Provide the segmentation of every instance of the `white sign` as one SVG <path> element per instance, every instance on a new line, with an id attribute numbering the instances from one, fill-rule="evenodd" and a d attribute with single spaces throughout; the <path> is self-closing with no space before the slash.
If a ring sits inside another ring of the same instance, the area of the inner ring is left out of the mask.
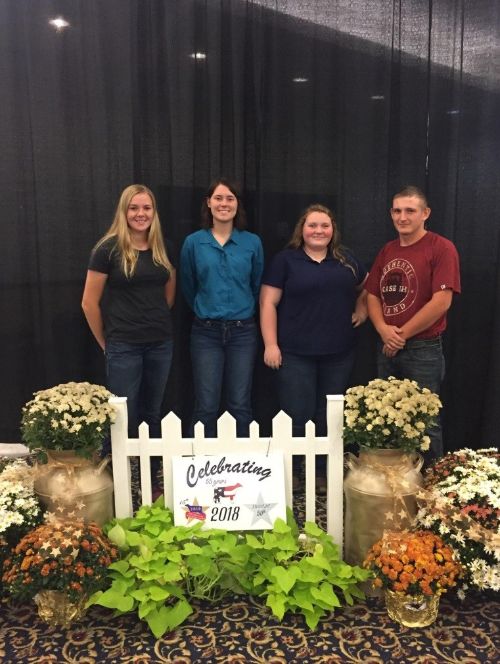
<path id="1" fill-rule="evenodd" d="M 189 525 L 203 520 L 204 528 L 218 528 L 228 530 L 254 530 L 271 529 L 277 517 L 286 520 L 286 508 L 283 461 L 282 453 L 259 454 L 250 453 L 246 454 L 179 456 L 172 457 L 173 473 L 174 525 Z"/>

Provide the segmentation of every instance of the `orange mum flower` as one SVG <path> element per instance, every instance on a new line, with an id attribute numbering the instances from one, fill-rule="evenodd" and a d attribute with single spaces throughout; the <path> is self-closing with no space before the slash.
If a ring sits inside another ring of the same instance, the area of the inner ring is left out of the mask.
<path id="1" fill-rule="evenodd" d="M 441 538 L 429 531 L 420 531 L 412 532 L 404 531 L 402 532 L 387 532 L 382 539 L 375 543 L 366 556 L 364 566 L 372 570 L 375 576 L 374 586 L 387 588 L 394 591 L 412 595 L 423 594 L 429 595 L 442 593 L 449 587 L 453 586 L 461 573 L 461 566 L 453 559 L 453 552 L 449 547 L 444 545 Z"/>

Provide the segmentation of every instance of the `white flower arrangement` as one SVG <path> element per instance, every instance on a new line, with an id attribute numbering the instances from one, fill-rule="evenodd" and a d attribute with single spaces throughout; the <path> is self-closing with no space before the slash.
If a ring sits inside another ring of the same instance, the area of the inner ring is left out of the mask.
<path id="1" fill-rule="evenodd" d="M 109 431 L 109 426 L 115 417 L 115 409 L 108 401 L 112 395 L 105 387 L 85 382 L 69 382 L 34 393 L 34 398 L 25 405 L 22 412 L 21 432 L 23 440 L 31 450 L 41 449 L 72 450 L 82 456 L 89 457 L 100 449 L 105 438 Z"/>
<path id="2" fill-rule="evenodd" d="M 422 501 L 417 517 L 418 523 L 440 535 L 444 541 L 454 549 L 465 571 L 463 583 L 457 594 L 463 599 L 471 587 L 480 590 L 500 591 L 500 455 L 497 448 L 484 449 L 475 451 L 465 448 L 448 454 L 427 471 L 424 484 L 428 490 Z"/>
<path id="3" fill-rule="evenodd" d="M 372 449 L 401 449 L 407 452 L 426 451 L 430 448 L 430 438 L 426 433 L 436 422 L 442 404 L 438 396 L 426 388 L 421 388 L 415 380 L 390 378 L 386 379 L 375 379 L 364 385 L 348 388 L 345 397 L 345 410 L 344 443 Z"/>
<path id="4" fill-rule="evenodd" d="M 10 545 L 15 544 L 23 535 L 41 522 L 42 518 L 42 510 L 33 490 L 33 469 L 23 460 L 17 459 L 8 463 L 0 474 L 0 539 Z"/>

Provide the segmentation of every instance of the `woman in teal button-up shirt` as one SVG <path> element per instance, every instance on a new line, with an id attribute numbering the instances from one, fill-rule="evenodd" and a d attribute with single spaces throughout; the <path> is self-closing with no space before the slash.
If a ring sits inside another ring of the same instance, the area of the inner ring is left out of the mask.
<path id="1" fill-rule="evenodd" d="M 191 350 L 195 395 L 195 404 L 192 424 L 201 421 L 205 426 L 205 437 L 215 437 L 222 392 L 224 387 L 227 409 L 236 420 L 238 436 L 248 436 L 248 426 L 252 419 L 251 402 L 252 377 L 257 345 L 257 328 L 254 317 L 263 268 L 263 251 L 261 242 L 257 235 L 245 231 L 245 214 L 238 191 L 234 185 L 223 179 L 218 179 L 211 184 L 202 205 L 202 229 L 186 237 L 181 251 L 180 272 L 183 293 L 195 316 L 191 336 Z"/>

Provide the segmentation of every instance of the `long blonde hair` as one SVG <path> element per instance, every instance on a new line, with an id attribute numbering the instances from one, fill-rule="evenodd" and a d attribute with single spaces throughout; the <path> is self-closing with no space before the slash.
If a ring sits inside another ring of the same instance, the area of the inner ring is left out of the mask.
<path id="1" fill-rule="evenodd" d="M 116 248 L 120 255 L 122 269 L 127 278 L 133 277 L 138 259 L 138 250 L 133 247 L 127 222 L 127 213 L 130 202 L 136 194 L 147 194 L 151 199 L 153 207 L 153 217 L 148 236 L 148 244 L 152 252 L 153 261 L 155 265 L 160 265 L 172 272 L 173 267 L 168 257 L 163 238 L 154 195 L 149 188 L 141 184 L 132 184 L 124 189 L 120 197 L 111 226 L 95 246 L 95 250 L 110 238 L 116 238 Z"/>

